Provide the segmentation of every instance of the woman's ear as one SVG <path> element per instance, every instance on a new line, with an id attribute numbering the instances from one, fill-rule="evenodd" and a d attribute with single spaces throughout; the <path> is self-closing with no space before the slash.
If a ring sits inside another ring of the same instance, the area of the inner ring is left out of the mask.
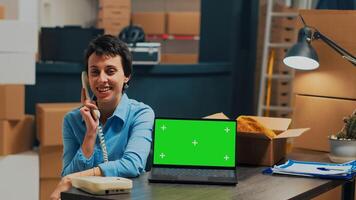
<path id="1" fill-rule="evenodd" d="M 124 83 L 128 83 L 130 79 L 131 76 L 127 77 L 125 77 L 124 82 Z"/>

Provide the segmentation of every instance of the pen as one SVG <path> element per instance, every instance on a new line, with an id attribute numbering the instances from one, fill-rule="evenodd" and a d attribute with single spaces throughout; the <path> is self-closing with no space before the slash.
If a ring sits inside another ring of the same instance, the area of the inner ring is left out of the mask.
<path id="1" fill-rule="evenodd" d="M 330 168 L 321 167 L 317 167 L 318 170 L 325 171 L 346 171 L 344 169 L 340 169 Z"/>

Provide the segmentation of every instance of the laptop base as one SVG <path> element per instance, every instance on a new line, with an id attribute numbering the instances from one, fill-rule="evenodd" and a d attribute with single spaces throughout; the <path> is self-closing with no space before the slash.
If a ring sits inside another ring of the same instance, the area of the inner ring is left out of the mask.
<path id="1" fill-rule="evenodd" d="M 235 179 L 231 178 L 231 180 L 224 179 L 222 182 L 221 178 L 214 177 L 210 178 L 202 177 L 193 177 L 197 180 L 190 180 L 189 181 L 190 177 L 183 177 L 163 176 L 157 176 L 153 177 L 151 174 L 148 179 L 149 182 L 152 183 L 166 183 L 179 184 L 177 183 L 186 184 L 195 184 L 214 185 L 229 185 L 233 186 L 237 184 L 239 182 Z"/>

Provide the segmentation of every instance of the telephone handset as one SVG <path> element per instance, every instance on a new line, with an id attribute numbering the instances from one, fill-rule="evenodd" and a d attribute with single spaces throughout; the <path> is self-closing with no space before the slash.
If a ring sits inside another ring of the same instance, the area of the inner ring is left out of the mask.
<path id="1" fill-rule="evenodd" d="M 99 121 L 99 124 L 97 130 L 97 136 L 99 137 L 100 145 L 102 150 L 103 158 L 104 162 L 108 162 L 108 155 L 104 138 L 103 129 L 102 131 L 102 126 Z M 83 88 L 85 92 L 85 98 L 89 100 L 91 100 L 90 95 L 89 97 L 89 92 L 88 87 L 89 89 L 89 84 L 87 72 L 83 71 L 81 75 L 82 85 Z M 91 110 L 91 114 L 95 121 L 100 119 L 100 111 L 98 110 Z"/>
<path id="2" fill-rule="evenodd" d="M 87 100 L 91 100 L 89 93 L 88 87 L 89 89 L 89 83 L 88 79 L 87 72 L 83 71 L 81 75 L 82 85 L 85 92 L 85 97 Z M 99 110 L 93 110 L 92 109 L 91 114 L 94 119 L 94 120 L 98 120 L 100 118 L 100 114 Z"/>

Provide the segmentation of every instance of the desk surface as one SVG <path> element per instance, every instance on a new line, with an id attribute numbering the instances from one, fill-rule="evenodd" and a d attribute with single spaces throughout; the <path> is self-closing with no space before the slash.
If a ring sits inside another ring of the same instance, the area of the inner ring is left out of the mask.
<path id="1" fill-rule="evenodd" d="M 142 175 L 138 178 L 133 179 L 133 189 L 130 194 L 125 194 L 106 196 L 93 196 L 73 188 L 70 191 L 62 193 L 61 200 L 82 199 L 128 199 L 132 200 L 141 199 L 168 199 L 172 200 L 185 199 L 202 199 L 206 200 L 227 199 L 272 199 L 276 200 L 281 199 L 309 199 L 332 189 L 346 182 L 339 180 L 328 180 L 309 178 L 287 176 L 275 175 L 264 175 L 260 172 L 267 167 L 258 167 L 240 166 L 237 168 L 238 176 L 238 184 L 234 186 L 200 185 L 188 184 L 171 184 L 149 183 L 147 179 L 148 173 Z M 329 162 L 327 153 L 296 149 L 288 156 L 291 159 L 309 161 Z"/>

